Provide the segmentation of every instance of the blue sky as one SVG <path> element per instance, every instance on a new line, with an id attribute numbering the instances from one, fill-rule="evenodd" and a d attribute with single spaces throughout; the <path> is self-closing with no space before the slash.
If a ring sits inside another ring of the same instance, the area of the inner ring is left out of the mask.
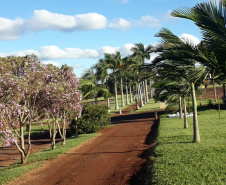
<path id="1" fill-rule="evenodd" d="M 75 75 L 80 76 L 100 59 L 105 52 L 112 53 L 120 50 L 122 57 L 131 54 L 130 49 L 136 43 L 142 43 L 145 45 L 154 44 L 160 39 L 153 36 L 164 26 L 179 36 L 185 36 L 196 41 L 201 39 L 201 35 L 199 30 L 191 21 L 170 17 L 170 11 L 184 6 L 191 7 L 198 3 L 204 1 L 196 0 L 94 0 L 42 0 L 36 1 L 16 0 L 1 1 L 0 22 L 0 56 L 6 56 L 10 55 L 21 56 L 32 53 L 38 55 L 40 59 L 43 63 L 52 63 L 59 66 L 65 63 L 74 67 Z"/>

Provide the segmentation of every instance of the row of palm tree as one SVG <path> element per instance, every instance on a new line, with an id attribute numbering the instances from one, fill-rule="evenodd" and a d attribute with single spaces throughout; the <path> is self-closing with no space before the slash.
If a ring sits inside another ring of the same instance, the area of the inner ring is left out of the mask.
<path id="1" fill-rule="evenodd" d="M 102 80 L 102 88 L 109 79 L 113 80 L 115 92 L 115 109 L 118 109 L 117 94 L 117 83 L 120 82 L 121 90 L 121 98 L 122 106 L 124 106 L 123 89 L 126 88 L 126 95 L 129 87 L 131 96 L 132 86 L 135 97 L 140 99 L 140 107 L 148 101 L 147 84 L 147 80 L 151 79 L 155 81 L 154 86 L 158 89 L 154 100 L 164 101 L 168 101 L 174 97 L 178 97 L 179 101 L 183 100 L 184 104 L 184 128 L 188 127 L 186 116 L 186 99 L 192 95 L 193 115 L 193 142 L 200 142 L 198 123 L 196 98 L 195 94 L 197 89 L 204 81 L 207 77 L 215 83 L 215 81 L 225 82 L 226 76 L 226 57 L 225 53 L 226 47 L 226 4 L 225 0 L 219 0 L 219 4 L 212 1 L 200 3 L 191 8 L 186 7 L 172 11 L 171 15 L 175 17 L 183 18 L 191 20 L 201 29 L 203 40 L 197 45 L 190 40 L 182 39 L 178 37 L 166 28 L 161 29 L 157 35 L 161 40 L 155 47 L 150 45 L 146 47 L 140 43 L 135 45 L 132 49 L 133 55 L 122 58 L 119 52 L 112 54 L 105 53 L 103 60 L 101 58 L 93 68 L 97 81 Z M 145 64 L 145 59 L 150 59 L 150 52 L 155 52 L 159 54 L 149 65 Z M 126 97 L 126 103 L 128 103 L 128 97 Z M 225 85 L 224 86 L 224 95 L 225 95 Z M 152 90 L 150 90 L 151 95 L 152 97 Z M 152 82 L 149 86 L 152 87 Z"/>
<path id="2" fill-rule="evenodd" d="M 138 43 L 130 50 L 134 53 L 132 55 L 122 58 L 122 57 L 119 51 L 114 54 L 105 53 L 104 58 L 100 59 L 96 65 L 95 65 L 81 77 L 81 88 L 88 90 L 89 91 L 84 91 L 84 98 L 91 94 L 93 94 L 97 101 L 97 93 L 101 91 L 107 101 L 107 105 L 109 108 L 109 100 L 110 94 L 107 85 L 110 80 L 114 82 L 115 104 L 115 110 L 119 109 L 118 100 L 117 95 L 118 97 L 118 85 L 120 84 L 121 103 L 121 107 L 125 107 L 124 93 L 124 89 L 126 93 L 126 105 L 132 102 L 136 99 L 140 99 L 140 106 L 142 106 L 148 102 L 147 80 L 150 76 L 143 68 L 145 61 L 150 59 L 150 55 L 152 46 L 145 47 L 142 43 Z M 130 101 L 129 98 L 129 93 L 130 95 Z"/>
<path id="3" fill-rule="evenodd" d="M 181 39 L 164 27 L 156 36 L 162 38 L 159 44 L 154 51 L 159 53 L 159 57 L 155 58 L 150 68 L 151 70 L 155 70 L 158 77 L 155 81 L 156 83 L 156 87 L 159 87 L 158 92 L 158 98 L 161 100 L 166 100 L 176 95 L 184 99 L 184 116 L 186 114 L 186 103 L 185 98 L 192 94 L 193 112 L 193 142 L 200 142 L 200 138 L 198 126 L 197 108 L 195 94 L 195 89 L 203 83 L 204 79 L 208 76 L 210 77 L 214 84 L 216 80 L 225 82 L 226 76 L 226 55 L 224 54 L 226 47 L 225 43 L 226 39 L 226 3 L 224 0 L 220 0 L 218 4 L 212 1 L 200 3 L 191 8 L 184 7 L 171 12 L 171 16 L 192 20 L 201 30 L 203 39 L 197 46 L 190 40 Z M 187 128 L 186 117 L 185 118 L 185 122 L 184 127 Z M 225 99 L 224 95 L 223 99 Z"/>

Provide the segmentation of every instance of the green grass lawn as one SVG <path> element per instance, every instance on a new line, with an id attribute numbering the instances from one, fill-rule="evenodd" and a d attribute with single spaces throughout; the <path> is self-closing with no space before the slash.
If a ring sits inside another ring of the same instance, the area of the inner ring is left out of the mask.
<path id="1" fill-rule="evenodd" d="M 203 110 L 198 112 L 199 127 L 200 131 L 201 143 L 192 143 L 193 137 L 192 117 L 188 118 L 189 129 L 183 129 L 183 119 L 175 118 L 166 118 L 167 115 L 160 116 L 159 134 L 157 140 L 157 146 L 155 150 L 155 153 L 153 169 L 153 175 L 152 180 L 153 184 L 164 185 L 169 184 L 180 185 L 189 184 L 193 185 L 200 184 L 214 184 L 218 185 L 222 184 L 226 184 L 226 115 L 226 111 L 221 111 L 221 119 L 218 118 L 218 110 Z"/>
<path id="2" fill-rule="evenodd" d="M 95 133 L 93 134 L 85 134 L 81 135 L 77 138 L 72 137 L 67 139 L 65 145 L 61 145 L 61 142 L 60 142 L 56 144 L 56 147 L 53 151 L 50 147 L 36 153 L 32 154 L 28 157 L 28 164 L 26 165 L 22 165 L 18 162 L 8 167 L 1 167 L 0 170 L 0 184 L 4 184 L 11 180 L 12 180 L 29 171 L 35 168 L 36 168 L 45 162 L 46 160 L 54 158 L 69 151 L 71 149 L 77 146 L 78 146 L 84 142 L 97 136 L 99 134 Z"/>
<path id="3" fill-rule="evenodd" d="M 135 113 L 144 112 L 158 110 L 160 109 L 160 103 L 159 102 L 155 103 L 154 99 L 149 99 L 149 102 L 142 107 L 140 107 L 137 111 L 136 109 Z"/>
<path id="4" fill-rule="evenodd" d="M 115 110 L 115 99 L 113 98 L 111 98 L 110 104 L 110 108 L 111 112 L 110 113 L 111 115 L 119 112 L 119 110 L 120 108 L 122 112 L 123 109 L 125 109 L 130 106 L 136 103 L 135 102 L 134 100 L 133 102 L 128 104 L 127 106 L 126 103 L 126 97 L 124 94 L 124 102 L 125 106 L 123 108 L 121 105 L 122 101 L 121 103 L 121 95 L 118 95 L 118 103 L 119 109 L 117 110 Z"/>

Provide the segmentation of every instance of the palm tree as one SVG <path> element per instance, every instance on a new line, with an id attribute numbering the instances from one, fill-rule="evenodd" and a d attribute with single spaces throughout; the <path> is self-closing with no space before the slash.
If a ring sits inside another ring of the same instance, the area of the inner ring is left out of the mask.
<path id="1" fill-rule="evenodd" d="M 105 83 L 105 88 L 108 89 L 107 87 L 108 71 L 108 66 L 105 60 L 104 59 L 100 59 L 97 64 L 96 64 L 94 68 L 96 69 L 97 80 L 101 80 L 103 87 L 104 85 Z M 110 94 L 109 92 L 107 97 L 106 95 L 107 101 L 108 112 L 110 112 L 110 102 L 109 98 Z"/>
<path id="2" fill-rule="evenodd" d="M 201 51 L 197 57 L 199 57 L 199 62 L 211 69 L 213 73 L 215 79 L 225 80 L 226 76 L 226 57 L 225 53 L 226 47 L 225 42 L 226 44 L 226 0 L 219 0 L 219 4 L 212 1 L 200 3 L 191 8 L 184 7 L 171 12 L 171 16 L 183 18 L 191 20 L 202 30 L 203 38 L 203 42 L 206 47 L 204 48 L 205 52 Z M 224 86 L 224 93 L 225 91 L 225 84 Z M 225 97 L 225 92 L 224 95 Z"/>
<path id="3" fill-rule="evenodd" d="M 116 52 L 116 54 L 113 54 L 105 53 L 104 58 L 105 62 L 106 61 L 108 68 L 112 70 L 112 73 L 110 74 L 114 80 L 115 97 L 115 110 L 119 109 L 118 105 L 117 92 L 117 76 L 118 68 L 121 62 L 121 56 L 119 52 Z M 123 99 L 123 94 L 122 97 Z"/>
<path id="4" fill-rule="evenodd" d="M 160 52 L 159 56 L 155 58 L 152 65 L 156 66 L 157 67 L 162 65 L 161 63 L 166 60 L 170 61 L 173 66 L 175 71 L 179 71 L 179 73 L 190 85 L 192 93 L 193 107 L 193 126 L 194 130 L 193 139 L 194 142 L 200 142 L 200 139 L 198 126 L 197 109 L 195 93 L 195 85 L 198 81 L 198 80 L 202 79 L 201 82 L 205 76 L 205 68 L 201 65 L 198 67 L 195 66 L 196 60 L 194 60 L 195 56 L 197 53 L 197 46 L 195 45 L 190 41 L 191 42 L 186 42 L 182 40 L 175 35 L 169 30 L 165 28 L 164 28 L 155 36 L 160 37 L 161 37 L 161 41 L 156 49 L 156 52 Z M 167 71 L 173 71 L 168 68 L 167 66 Z M 175 79 L 175 74 L 174 77 Z"/>
<path id="5" fill-rule="evenodd" d="M 130 50 L 134 53 L 131 56 L 136 58 L 138 61 L 139 66 L 144 65 L 145 61 L 145 59 L 150 60 L 150 53 L 152 52 L 153 46 L 149 45 L 146 48 L 142 43 L 138 43 Z M 145 96 L 145 100 L 146 102 L 148 101 L 147 90 L 147 84 L 145 81 L 145 85 L 143 87 Z M 144 81 L 147 79 L 142 80 Z M 141 85 L 143 83 L 142 81 Z"/>
<path id="6" fill-rule="evenodd" d="M 86 99 L 88 97 L 93 97 L 95 99 L 95 103 L 97 103 L 98 93 L 99 93 L 101 92 L 104 96 L 105 98 L 109 97 L 109 91 L 100 84 L 99 85 L 97 75 L 98 74 L 94 73 L 93 68 L 92 68 L 88 71 L 81 77 L 80 82 L 80 90 L 82 91 L 83 95 L 82 94 L 83 99 Z"/>

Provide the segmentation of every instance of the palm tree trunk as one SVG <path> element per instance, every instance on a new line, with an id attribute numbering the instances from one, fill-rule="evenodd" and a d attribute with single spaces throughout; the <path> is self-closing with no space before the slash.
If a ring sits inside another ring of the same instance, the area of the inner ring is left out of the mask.
<path id="1" fill-rule="evenodd" d="M 197 110 L 197 106 L 195 92 L 194 83 L 191 84 L 192 88 L 191 86 L 192 90 L 192 97 L 193 113 L 193 142 L 200 142 L 200 138 L 199 131 L 198 123 Z"/>
<path id="2" fill-rule="evenodd" d="M 182 118 L 183 118 L 182 113 L 182 109 L 181 100 L 181 96 L 179 96 L 179 117 Z"/>
<path id="3" fill-rule="evenodd" d="M 108 97 L 107 99 L 107 107 L 109 113 L 110 111 L 110 102 Z"/>
<path id="4" fill-rule="evenodd" d="M 150 89 L 150 97 L 152 100 L 153 96 L 152 87 L 152 83 L 151 79 L 149 83 Z"/>
<path id="5" fill-rule="evenodd" d="M 145 85 L 145 81 L 142 82 L 143 86 L 142 84 L 143 88 L 142 87 L 143 91 L 144 103 L 145 105 L 147 103 L 146 94 Z"/>
<path id="6" fill-rule="evenodd" d="M 148 103 L 149 101 L 148 93 L 147 84 L 147 78 L 145 81 L 145 87 L 146 99 Z"/>
<path id="7" fill-rule="evenodd" d="M 126 105 L 130 104 L 129 103 L 128 96 L 128 86 L 126 82 L 126 88 L 125 86 L 126 90 Z"/>
<path id="8" fill-rule="evenodd" d="M 115 79 L 114 83 L 115 93 L 115 110 L 119 109 L 118 105 L 117 92 L 117 84 Z"/>
<path id="9" fill-rule="evenodd" d="M 140 107 L 143 107 L 144 106 L 143 102 L 142 91 L 141 87 L 139 88 L 140 98 Z M 141 85 L 140 84 L 140 86 L 141 86 Z"/>
<path id="10" fill-rule="evenodd" d="M 121 106 L 124 107 L 125 106 L 124 102 L 124 98 L 123 89 L 122 76 L 120 80 L 121 82 Z"/>
<path id="11" fill-rule="evenodd" d="M 130 89 L 130 102 L 131 104 L 133 100 L 132 99 L 132 90 L 131 85 L 129 89 Z"/>
<path id="12" fill-rule="evenodd" d="M 183 98 L 184 102 L 184 128 L 188 128 L 187 119 L 187 112 L 186 105 L 186 101 L 185 97 Z"/>

